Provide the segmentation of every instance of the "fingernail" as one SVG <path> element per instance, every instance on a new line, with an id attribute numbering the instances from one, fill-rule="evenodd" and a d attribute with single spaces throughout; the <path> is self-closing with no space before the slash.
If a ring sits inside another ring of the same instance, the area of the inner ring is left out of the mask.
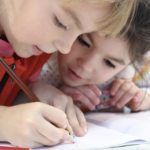
<path id="1" fill-rule="evenodd" d="M 138 100 L 138 97 L 134 97 L 134 99 L 137 103 Z"/>
<path id="2" fill-rule="evenodd" d="M 87 127 L 85 127 L 84 130 L 85 133 L 87 133 Z"/>
<path id="3" fill-rule="evenodd" d="M 69 134 L 70 133 L 66 132 L 65 133 L 62 140 L 64 140 L 64 141 L 68 139 L 69 135 Z"/>
<path id="4" fill-rule="evenodd" d="M 62 127 L 65 129 L 66 129 L 67 125 L 66 124 Z"/>
<path id="5" fill-rule="evenodd" d="M 115 95 L 115 92 L 113 91 L 111 91 L 111 95 Z"/>
<path id="6" fill-rule="evenodd" d="M 110 103 L 114 106 L 115 106 L 115 102 L 113 101 Z"/>
<path id="7" fill-rule="evenodd" d="M 101 91 L 97 91 L 97 95 L 100 96 L 101 96 L 102 92 L 101 94 Z"/>
<path id="8" fill-rule="evenodd" d="M 121 105 L 119 104 L 115 105 L 118 107 L 116 108 L 121 108 Z"/>
<path id="9" fill-rule="evenodd" d="M 100 101 L 99 97 L 96 101 L 96 105 L 97 105 L 101 102 Z"/>
<path id="10" fill-rule="evenodd" d="M 91 106 L 91 110 L 94 110 L 95 108 L 95 106 Z"/>

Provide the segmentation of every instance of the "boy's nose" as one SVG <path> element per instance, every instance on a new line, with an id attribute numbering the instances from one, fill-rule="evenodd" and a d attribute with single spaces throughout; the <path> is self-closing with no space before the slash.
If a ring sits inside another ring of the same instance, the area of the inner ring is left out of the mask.
<path id="1" fill-rule="evenodd" d="M 54 41 L 54 45 L 55 47 L 60 53 L 65 54 L 69 53 L 71 49 L 71 47 L 72 45 L 68 43 L 67 45 L 66 43 L 59 41 Z"/>
<path id="2" fill-rule="evenodd" d="M 78 59 L 78 64 L 81 68 L 90 73 L 94 71 L 94 69 L 96 66 L 95 67 L 96 63 L 96 60 L 92 59 L 88 59 L 84 58 L 86 59 Z"/>
<path id="3" fill-rule="evenodd" d="M 65 54 L 69 53 L 74 42 L 77 37 L 77 35 L 75 34 L 73 35 L 65 35 L 65 37 L 61 36 L 63 37 L 59 37 L 59 39 L 54 41 L 53 43 L 55 47 L 60 53 Z"/>

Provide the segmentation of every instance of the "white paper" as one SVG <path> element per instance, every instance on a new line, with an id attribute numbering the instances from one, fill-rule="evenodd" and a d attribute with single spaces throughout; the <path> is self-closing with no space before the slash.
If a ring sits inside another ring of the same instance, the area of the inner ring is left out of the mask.
<path id="1" fill-rule="evenodd" d="M 74 144 L 67 141 L 65 143 L 51 147 L 46 147 L 35 149 L 32 150 L 75 150 L 73 149 L 80 150 L 100 150 L 100 149 L 113 147 L 129 145 L 136 144 L 144 144 L 149 143 L 150 139 L 150 112 L 143 112 L 141 113 L 128 114 L 114 113 L 91 113 L 86 115 L 86 119 L 91 122 L 93 123 L 87 123 L 89 128 L 88 133 L 83 137 L 74 137 L 75 142 Z M 4 144 L 4 146 L 9 146 L 11 145 Z M 3 145 L 2 142 L 0 145 Z"/>
<path id="2" fill-rule="evenodd" d="M 88 121 L 95 124 L 120 132 L 137 137 L 145 140 L 150 141 L 150 113 L 149 111 L 147 112 L 143 112 L 130 114 L 116 113 L 91 113 L 86 115 L 86 117 L 87 121 Z"/>
<path id="3" fill-rule="evenodd" d="M 140 143 L 146 143 L 146 141 L 139 139 L 133 136 L 132 136 L 122 133 L 109 129 L 99 126 L 96 125 L 91 123 L 88 123 L 88 125 L 89 129 L 87 134 L 83 137 L 74 137 L 75 143 L 73 144 L 68 141 L 63 144 L 58 145 L 53 147 L 41 148 L 35 150 L 39 150 L 74 150 L 72 149 L 81 150 L 94 150 L 99 149 L 116 146 L 123 145 L 130 145 Z"/>

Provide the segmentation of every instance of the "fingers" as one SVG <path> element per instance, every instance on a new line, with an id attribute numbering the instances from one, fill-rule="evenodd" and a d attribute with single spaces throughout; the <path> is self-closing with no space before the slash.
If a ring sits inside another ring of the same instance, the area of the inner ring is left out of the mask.
<path id="1" fill-rule="evenodd" d="M 120 109 L 121 108 L 130 101 L 134 98 L 137 99 L 138 95 L 139 89 L 132 81 L 128 81 L 120 79 L 116 80 L 114 81 L 116 82 L 114 82 L 110 91 L 111 94 L 114 95 L 111 101 L 111 103 L 114 107 L 115 106 Z"/>
<path id="2" fill-rule="evenodd" d="M 67 139 L 68 135 L 68 132 L 62 129 L 57 128 L 52 125 L 52 124 L 48 122 L 45 125 L 45 120 L 43 118 L 39 118 L 41 119 L 40 122 L 41 124 L 36 126 L 36 129 L 35 127 L 33 131 L 32 129 L 32 133 L 29 140 L 29 138 L 26 138 L 27 139 L 22 141 L 24 142 L 20 142 L 22 148 L 23 147 L 28 147 L 33 148 L 40 147 L 45 145 L 48 146 L 52 146 L 58 144 Z M 24 134 L 28 137 L 28 133 L 26 134 Z M 33 140 L 33 141 L 31 140 L 32 138 Z"/>
<path id="3" fill-rule="evenodd" d="M 86 96 L 82 95 L 82 99 L 80 99 L 80 102 L 84 105 L 90 110 L 91 110 L 91 111 L 95 109 L 95 106 Z"/>
<path id="4" fill-rule="evenodd" d="M 43 104 L 42 105 L 44 106 L 42 107 L 38 106 L 41 108 L 39 108 L 41 113 L 42 113 L 43 118 L 44 118 L 50 122 L 53 122 L 51 123 L 55 124 L 55 126 L 62 128 L 66 128 L 67 124 L 67 119 L 66 114 L 62 111 L 54 107 L 50 106 L 46 104 L 40 103 L 39 105 Z"/>
<path id="5" fill-rule="evenodd" d="M 59 95 L 61 96 L 56 96 L 58 97 L 54 100 L 53 105 L 55 107 L 61 110 L 66 113 L 66 110 L 68 106 L 67 106 L 69 101 L 72 101 L 71 98 L 65 95 Z M 66 117 L 66 122 L 65 126 L 63 126 L 64 129 L 68 129 L 67 130 L 72 136 L 73 132 L 72 129 L 69 123 L 68 122 L 67 118 Z M 59 125 L 60 126 L 56 125 L 59 127 L 63 127 Z M 61 123 L 61 120 L 60 121 Z"/>
<path id="6" fill-rule="evenodd" d="M 53 105 L 54 106 L 62 110 L 67 114 L 67 118 L 69 122 L 69 125 L 67 122 L 67 132 L 68 130 L 70 134 L 74 133 L 72 132 L 74 131 L 77 136 L 84 136 L 84 134 L 85 134 L 80 125 L 77 115 L 79 115 L 79 113 L 76 114 L 74 106 L 72 99 L 68 96 L 64 95 L 64 97 L 61 96 L 54 100 Z M 85 123 L 85 119 L 83 113 L 79 110 L 76 112 L 80 112 L 80 118 L 79 116 L 81 124 L 82 126 L 86 126 L 84 125 Z M 81 121 L 82 120 L 83 118 L 83 121 Z M 59 121 L 61 122 L 60 119 Z M 73 129 L 73 131 L 71 130 Z M 53 134 L 52 132 L 51 134 Z"/>
<path id="7" fill-rule="evenodd" d="M 138 91 L 140 92 L 137 92 L 135 96 L 129 104 L 129 109 L 130 107 L 133 111 L 137 111 L 141 109 L 142 111 L 142 105 L 144 101 L 144 93 L 142 91 Z"/>
<path id="8" fill-rule="evenodd" d="M 52 105 L 57 108 L 63 111 L 64 113 L 66 110 L 66 106 L 68 102 L 68 96 L 67 96 L 63 94 L 59 95 L 56 97 L 55 98 L 53 101 L 53 104 Z"/>
<path id="9" fill-rule="evenodd" d="M 113 84 L 110 90 L 110 94 L 113 96 L 115 96 L 120 87 L 125 81 L 123 80 L 115 80 L 113 83 Z"/>
<path id="10" fill-rule="evenodd" d="M 127 90 L 129 91 L 126 91 L 118 101 L 116 104 L 117 109 L 118 108 L 121 108 L 130 101 L 132 100 L 137 91 L 137 89 L 136 88 L 132 88 L 132 87 Z"/>
<path id="11" fill-rule="evenodd" d="M 62 91 L 69 96 L 75 101 L 79 101 L 91 110 L 94 110 L 96 105 L 98 105 L 100 103 L 100 99 L 99 98 L 101 95 L 101 91 L 94 85 L 87 85 L 75 87 L 74 88 L 72 87 L 66 86 L 68 85 L 64 85 L 61 87 L 61 91 Z"/>
<path id="12" fill-rule="evenodd" d="M 81 127 L 80 126 L 79 122 L 77 118 L 76 113 L 75 111 L 73 102 L 70 100 L 68 103 L 66 110 L 67 109 L 66 111 L 69 122 L 69 123 L 71 126 L 74 132 L 77 136 L 84 136 L 85 134 Z"/>
<path id="13" fill-rule="evenodd" d="M 69 123 L 68 122 L 66 129 L 67 132 L 68 130 L 70 136 L 71 135 L 73 134 L 73 131 Z"/>
<path id="14" fill-rule="evenodd" d="M 86 86 L 78 87 L 78 90 L 83 93 L 86 98 L 87 96 L 87 100 L 88 98 L 94 106 L 98 105 L 100 102 L 99 96 L 100 98 L 99 94 L 100 96 L 101 94 L 100 90 L 98 93 L 98 88 L 96 88 L 96 87 L 92 85 L 90 85 Z M 82 101 L 83 103 L 83 100 Z M 85 104 L 85 101 L 84 102 Z"/>
<path id="15" fill-rule="evenodd" d="M 114 106 L 116 106 L 116 104 L 123 96 L 126 92 L 127 91 L 130 89 L 130 84 L 129 84 L 123 80 L 116 80 L 113 85 L 110 91 L 110 93 L 114 95 L 111 101 L 111 104 Z M 119 104 L 118 105 L 119 107 Z"/>
<path id="16" fill-rule="evenodd" d="M 69 96 L 74 100 L 78 100 L 77 101 L 81 99 L 82 98 L 82 94 L 79 90 L 78 92 L 78 89 L 71 87 L 67 85 L 63 85 L 60 89 L 62 92 Z"/>
<path id="17" fill-rule="evenodd" d="M 64 136 L 63 136 L 60 138 L 53 140 L 53 138 L 49 139 L 48 136 L 47 138 L 43 132 L 42 134 L 40 130 L 40 132 L 37 130 L 36 129 L 35 137 L 34 141 L 37 143 L 42 145 L 51 146 L 61 143 L 63 140 L 60 140 L 64 138 Z M 48 128 L 47 131 L 49 131 Z M 61 130 L 63 129 L 58 129 Z M 66 136 L 66 138 L 65 141 L 67 138 Z"/>
<path id="18" fill-rule="evenodd" d="M 97 86 L 93 85 L 88 85 L 88 87 L 98 96 L 96 97 L 100 97 L 101 96 L 101 92 L 98 88 Z"/>
<path id="19" fill-rule="evenodd" d="M 69 95 L 73 100 L 78 101 L 80 101 L 82 98 L 82 94 L 78 93 L 68 93 L 68 97 Z"/>
<path id="20" fill-rule="evenodd" d="M 88 129 L 86 122 L 86 120 L 83 113 L 78 107 L 74 105 L 75 110 L 78 121 L 82 129 L 86 134 Z"/>
<path id="21" fill-rule="evenodd" d="M 67 139 L 68 134 L 69 133 L 65 130 L 58 128 L 54 125 L 47 121 L 43 118 L 41 118 L 43 117 L 39 118 L 41 123 L 43 124 L 41 125 L 42 124 L 37 124 L 37 128 L 36 128 L 38 132 L 46 138 L 54 142 L 55 142 L 62 139 L 63 140 L 64 135 Z"/>
<path id="22" fill-rule="evenodd" d="M 66 115 L 62 111 L 45 104 L 41 103 L 29 103 L 31 104 L 26 104 L 14 106 L 6 109 L 4 116 L 3 117 L 5 118 L 1 118 L 1 120 L 5 119 L 5 124 L 3 128 L 3 133 L 5 140 L 16 146 L 23 147 L 29 147 L 33 148 L 40 147 L 44 145 L 54 145 L 63 141 L 67 139 L 68 135 L 68 131 L 65 130 L 61 128 L 57 128 L 54 124 L 56 124 L 59 126 L 65 126 L 63 125 L 68 123 L 67 122 Z M 9 131 L 9 135 L 8 137 L 8 133 Z"/>

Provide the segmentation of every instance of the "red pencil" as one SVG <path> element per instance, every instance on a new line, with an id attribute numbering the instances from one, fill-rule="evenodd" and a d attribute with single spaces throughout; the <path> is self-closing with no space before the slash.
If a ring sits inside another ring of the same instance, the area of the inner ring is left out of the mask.
<path id="1" fill-rule="evenodd" d="M 28 148 L 22 148 L 14 147 L 10 147 L 0 146 L 0 150 L 32 150 Z"/>

